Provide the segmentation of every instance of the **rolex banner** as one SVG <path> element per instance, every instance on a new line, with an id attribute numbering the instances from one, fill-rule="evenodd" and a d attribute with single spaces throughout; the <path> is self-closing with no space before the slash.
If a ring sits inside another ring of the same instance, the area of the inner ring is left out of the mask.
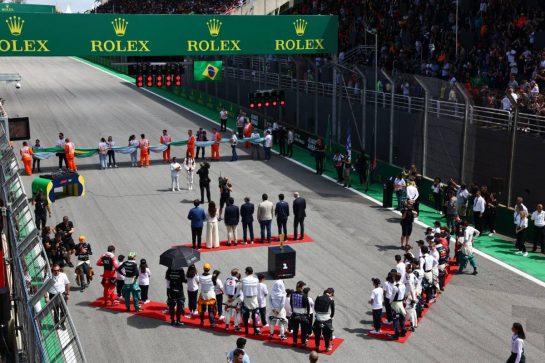
<path id="1" fill-rule="evenodd" d="M 158 15 L 124 14 L 51 14 L 6 12 L 0 14 L 0 56 L 181 56 L 269 54 L 312 54 L 337 53 L 338 16 L 241 16 L 211 15 Z M 219 69 L 219 73 L 214 73 L 202 76 L 210 80 L 216 80 L 221 74 L 221 68 L 209 62 L 211 66 L 208 70 Z"/>
<path id="2" fill-rule="evenodd" d="M 222 61 L 194 61 L 194 81 L 222 81 Z"/>

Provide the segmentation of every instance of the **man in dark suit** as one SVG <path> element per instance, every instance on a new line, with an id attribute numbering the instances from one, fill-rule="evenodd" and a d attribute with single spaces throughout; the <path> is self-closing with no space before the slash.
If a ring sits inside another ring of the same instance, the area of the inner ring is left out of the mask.
<path id="1" fill-rule="evenodd" d="M 306 216 L 306 202 L 304 198 L 300 197 L 298 192 L 295 192 L 294 195 L 293 207 L 294 223 L 294 237 L 293 235 L 294 240 L 297 239 L 297 235 L 298 225 L 300 225 L 301 231 L 299 238 L 301 241 L 304 237 L 304 219 Z"/>
<path id="2" fill-rule="evenodd" d="M 240 208 L 240 215 L 242 224 L 243 232 L 243 244 L 247 244 L 247 231 L 249 231 L 250 239 L 252 245 L 254 241 L 253 222 L 254 206 L 250 201 L 250 197 L 245 197 L 245 202 Z"/>
<path id="3" fill-rule="evenodd" d="M 287 221 L 289 214 L 289 205 L 284 199 L 284 194 L 279 194 L 279 200 L 276 204 L 275 209 L 275 215 L 277 220 L 278 230 L 279 235 L 283 233 L 286 240 L 287 236 Z"/>
<path id="4" fill-rule="evenodd" d="M 237 243 L 237 226 L 239 222 L 239 207 L 234 204 L 234 199 L 231 197 L 229 197 L 225 210 L 224 219 L 227 231 L 227 246 L 231 246 L 231 241 L 236 247 Z"/>

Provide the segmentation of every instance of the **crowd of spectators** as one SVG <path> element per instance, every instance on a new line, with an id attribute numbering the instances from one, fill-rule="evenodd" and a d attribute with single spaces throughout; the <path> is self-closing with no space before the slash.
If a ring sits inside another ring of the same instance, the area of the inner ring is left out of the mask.
<path id="1" fill-rule="evenodd" d="M 109 1 L 97 7 L 95 11 L 98 13 L 119 13 L 142 14 L 222 14 L 227 12 L 231 9 L 239 4 L 240 0 L 193 0 L 187 1 L 183 0 L 143 0 L 139 1 L 131 0 L 109 0 Z"/>
<path id="2" fill-rule="evenodd" d="M 378 65 L 400 73 L 418 74 L 442 79 L 451 83 L 462 82 L 473 97 L 477 105 L 509 110 L 513 107 L 504 96 L 509 87 L 522 102 L 523 109 L 545 116 L 545 53 L 541 44 L 545 42 L 545 32 L 541 31 L 545 25 L 545 3 L 535 0 L 484 0 L 476 1 L 462 0 L 457 2 L 450 0 L 301 0 L 287 14 L 334 14 L 339 16 L 339 60 L 342 61 L 346 52 L 362 44 L 374 45 L 374 36 L 365 30 L 376 29 L 378 33 Z M 114 12 L 118 13 L 221 14 L 240 4 L 240 0 L 197 0 L 189 1 L 167 0 L 111 0 L 95 9 L 102 13 Z M 358 58 L 349 60 L 368 65 L 374 65 L 374 52 L 363 52 Z M 400 93 L 406 92 L 400 87 Z M 353 85 L 358 80 L 351 80 Z"/>
<path id="3" fill-rule="evenodd" d="M 511 107 L 501 100 L 509 86 L 524 102 L 523 107 L 539 114 L 545 114 L 545 53 L 541 54 L 544 33 L 539 31 L 545 26 L 545 3 L 531 0 L 497 0 L 459 1 L 457 18 L 457 2 L 449 0 L 350 0 L 346 1 L 326 0 L 304 0 L 290 10 L 290 14 L 335 14 L 339 16 L 339 60 L 345 52 L 361 44 L 374 45 L 374 35 L 367 33 L 365 29 L 377 29 L 379 65 L 398 72 L 411 73 L 440 78 L 451 83 L 462 81 L 478 105 L 507 109 Z M 371 66 L 374 62 L 374 53 L 368 52 L 358 61 Z M 458 26 L 458 44 L 456 35 Z"/>

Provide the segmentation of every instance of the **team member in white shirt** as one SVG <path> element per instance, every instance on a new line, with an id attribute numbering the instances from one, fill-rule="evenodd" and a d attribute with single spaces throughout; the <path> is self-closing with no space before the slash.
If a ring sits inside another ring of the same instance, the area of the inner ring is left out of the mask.
<path id="1" fill-rule="evenodd" d="M 264 146 L 265 160 L 268 161 L 271 159 L 271 151 L 273 143 L 273 138 L 270 131 L 268 129 L 265 134 L 264 142 Z"/>
<path id="2" fill-rule="evenodd" d="M 404 281 L 406 292 L 406 309 L 407 315 L 411 325 L 411 332 L 418 326 L 416 308 L 417 298 L 417 294 L 416 289 L 417 279 L 413 272 L 411 263 L 406 266 L 405 277 Z"/>
<path id="3" fill-rule="evenodd" d="M 243 314 L 243 321 L 245 328 L 245 333 L 248 334 L 249 332 L 249 328 L 248 324 L 250 315 L 252 316 L 253 327 L 254 331 L 254 335 L 259 335 L 260 331 L 257 325 L 257 311 L 259 306 L 257 297 L 258 293 L 258 286 L 259 282 L 253 273 L 253 268 L 249 266 L 245 270 L 246 276 L 242 280 L 241 286 L 242 286 Z"/>
<path id="4" fill-rule="evenodd" d="M 401 275 L 401 281 L 404 281 L 405 279 L 405 274 L 406 266 L 402 259 L 401 255 L 395 255 L 396 267 L 395 267 L 397 272 Z"/>
<path id="5" fill-rule="evenodd" d="M 222 108 L 219 113 L 220 119 L 220 131 L 226 131 L 226 127 L 228 116 L 228 111 L 223 108 Z"/>
<path id="6" fill-rule="evenodd" d="M 384 304 L 386 312 L 387 320 L 384 324 L 387 325 L 392 325 L 393 321 L 392 314 L 392 310 L 390 301 L 392 297 L 394 281 L 394 275 L 396 272 L 395 268 L 389 272 L 384 285 L 383 284 L 384 294 Z"/>
<path id="7" fill-rule="evenodd" d="M 273 338 L 275 325 L 278 323 L 280 331 L 280 336 L 279 336 L 281 340 L 286 340 L 285 331 L 287 327 L 288 322 L 286 316 L 286 312 L 285 308 L 287 297 L 286 299 L 286 295 L 285 286 L 283 280 L 279 279 L 280 280 L 275 281 L 272 287 L 271 292 L 269 299 L 271 314 L 269 318 L 270 322 L 270 337 Z"/>
<path id="8" fill-rule="evenodd" d="M 51 268 L 52 274 L 53 285 L 49 288 L 48 293 L 48 297 L 49 301 L 58 295 L 62 295 L 66 302 L 68 301 L 70 293 L 70 283 L 67 275 L 63 272 L 58 264 L 53 264 Z M 54 321 L 57 325 L 60 319 L 64 317 L 61 309 L 60 308 L 61 305 L 57 305 L 57 306 L 54 310 Z M 63 330 L 65 330 L 65 326 L 64 323 L 59 327 Z"/>
<path id="9" fill-rule="evenodd" d="M 194 159 L 188 155 L 188 156 L 185 157 L 183 162 L 183 166 L 187 174 L 188 190 L 193 190 L 193 180 L 195 169 L 196 164 Z"/>
<path id="10" fill-rule="evenodd" d="M 468 262 L 471 264 L 474 270 L 473 275 L 477 275 L 477 266 L 474 255 L 473 250 L 473 240 L 479 236 L 481 232 L 470 226 L 468 226 L 465 220 L 463 224 L 464 228 L 464 232 L 463 243 L 460 251 L 461 255 L 460 267 L 457 273 L 459 274 L 463 273 L 463 269 L 466 267 Z"/>
<path id="11" fill-rule="evenodd" d="M 64 134 L 60 131 L 59 136 L 59 137 L 56 143 L 56 147 L 62 149 L 62 151 L 56 153 L 59 159 L 59 169 L 62 169 L 62 163 L 64 159 L 65 166 L 68 167 L 64 150 L 65 148 L 65 139 Z"/>
<path id="12" fill-rule="evenodd" d="M 480 231 L 482 231 L 482 222 L 486 206 L 486 204 L 485 199 L 481 196 L 481 192 L 480 191 L 476 191 L 475 193 L 473 205 L 473 215 L 475 228 Z"/>
<path id="13" fill-rule="evenodd" d="M 506 363 L 525 363 L 524 348 L 525 331 L 520 323 L 514 323 L 512 327 L 512 332 L 513 334 L 511 344 L 511 354 Z"/>
<path id="14" fill-rule="evenodd" d="M 200 318 L 200 326 L 203 327 L 204 325 L 204 318 L 205 312 L 208 312 L 208 316 L 211 328 L 216 327 L 215 319 L 216 307 L 216 296 L 215 291 L 214 284 L 212 280 L 212 275 L 210 272 L 212 266 L 208 263 L 203 264 L 203 273 L 199 277 L 199 282 L 201 290 L 199 295 L 198 302 L 198 306 Z"/>
<path id="15" fill-rule="evenodd" d="M 405 319 L 407 314 L 403 304 L 403 301 L 405 297 L 405 285 L 400 281 L 401 275 L 397 271 L 394 275 L 394 284 L 390 301 L 393 312 L 397 317 L 397 321 L 394 322 L 394 328 L 395 334 L 393 338 L 395 340 L 401 337 L 405 336 L 406 331 L 405 326 Z"/>
<path id="16" fill-rule="evenodd" d="M 373 278 L 372 281 L 374 288 L 372 291 L 369 303 L 372 307 L 373 324 L 374 330 L 370 331 L 371 334 L 381 334 L 381 321 L 382 311 L 384 300 L 384 291 L 380 285 L 381 283 L 379 278 Z"/>
<path id="17" fill-rule="evenodd" d="M 257 291 L 259 292 L 257 296 L 259 308 L 259 313 L 262 327 L 268 327 L 266 310 L 267 304 L 267 297 L 269 292 L 265 283 L 263 283 L 265 276 L 264 274 L 260 274 L 256 277 L 258 277 L 259 282 Z"/>
<path id="18" fill-rule="evenodd" d="M 420 260 L 420 269 L 424 271 L 424 277 L 423 277 L 426 281 L 426 304 L 431 302 L 435 302 L 435 297 L 433 293 L 434 282 L 433 279 L 433 267 L 437 266 L 437 262 L 429 253 L 429 248 L 426 246 L 422 246 L 421 251 L 423 255 Z"/>
<path id="19" fill-rule="evenodd" d="M 226 297 L 224 320 L 226 330 L 229 330 L 230 322 L 232 317 L 234 317 L 234 327 L 236 332 L 240 331 L 240 314 L 239 310 L 241 301 L 240 291 L 241 289 L 239 280 L 240 278 L 240 274 L 239 270 L 235 268 L 231 272 L 231 276 L 227 277 L 224 284 L 224 289 Z"/>
<path id="20" fill-rule="evenodd" d="M 528 254 L 526 250 L 525 243 L 525 234 L 528 227 L 528 223 L 527 212 L 523 210 L 521 206 L 517 206 L 515 209 L 517 210 L 516 221 L 516 246 L 518 250 L 515 254 L 522 254 L 525 258 Z"/>
<path id="21" fill-rule="evenodd" d="M 414 209 L 417 214 L 419 213 L 419 192 L 414 181 L 410 181 L 406 189 L 406 194 L 408 202 L 412 202 L 413 204 Z"/>
<path id="22" fill-rule="evenodd" d="M 171 179 L 171 186 L 173 193 L 175 190 L 180 191 L 179 182 L 179 174 L 181 169 L 181 165 L 176 161 L 176 157 L 173 157 L 170 165 Z"/>
<path id="23" fill-rule="evenodd" d="M 214 270 L 212 274 L 212 282 L 214 286 L 214 292 L 216 296 L 216 307 L 217 313 L 219 317 L 219 320 L 224 320 L 223 311 L 223 301 L 224 287 L 222 282 L 221 279 L 218 279 L 220 272 L 219 270 Z"/>
<path id="24" fill-rule="evenodd" d="M 395 178 L 394 183 L 394 192 L 396 193 L 398 205 L 397 203 L 397 210 L 400 210 L 401 208 L 403 192 L 404 192 L 406 185 L 406 183 L 401 174 L 400 174 Z"/>
<path id="25" fill-rule="evenodd" d="M 535 235 L 534 239 L 532 252 L 536 252 L 538 243 L 541 249 L 541 253 L 545 254 L 545 212 L 542 204 L 537 204 L 536 209 L 537 210 L 532 213 L 531 218 L 534 224 Z"/>

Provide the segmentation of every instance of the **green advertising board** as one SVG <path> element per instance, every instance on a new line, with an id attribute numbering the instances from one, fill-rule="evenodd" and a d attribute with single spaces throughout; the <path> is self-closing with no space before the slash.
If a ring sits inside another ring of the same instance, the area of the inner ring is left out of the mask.
<path id="1" fill-rule="evenodd" d="M 6 3 L 2 3 L 0 6 L 0 13 L 52 13 L 50 14 L 56 13 L 55 6 L 50 5 L 28 4 Z"/>
<path id="2" fill-rule="evenodd" d="M 302 54 L 337 53 L 337 42 L 338 20 L 336 16 L 239 16 L 175 15 L 73 14 L 0 13 L 0 56 L 158 56 L 183 55 L 190 56 L 213 55 L 273 54 Z"/>

